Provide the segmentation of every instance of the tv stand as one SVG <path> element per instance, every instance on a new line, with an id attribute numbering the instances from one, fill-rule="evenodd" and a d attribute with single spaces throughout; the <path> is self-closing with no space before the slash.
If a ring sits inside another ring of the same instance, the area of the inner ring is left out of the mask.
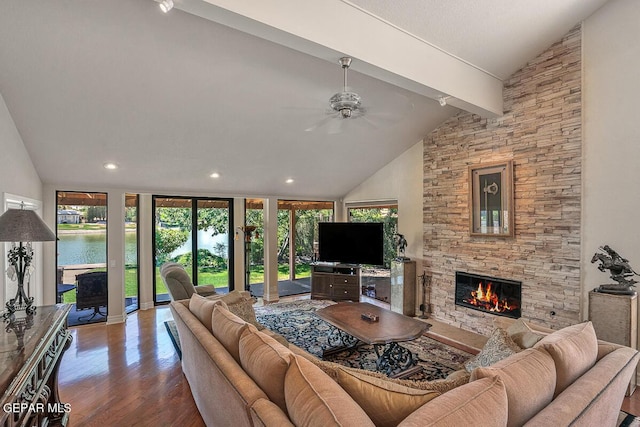
<path id="1" fill-rule="evenodd" d="M 328 299 L 336 301 L 359 301 L 360 293 L 360 266 L 348 264 L 335 264 L 320 263 L 311 265 L 311 299 Z"/>

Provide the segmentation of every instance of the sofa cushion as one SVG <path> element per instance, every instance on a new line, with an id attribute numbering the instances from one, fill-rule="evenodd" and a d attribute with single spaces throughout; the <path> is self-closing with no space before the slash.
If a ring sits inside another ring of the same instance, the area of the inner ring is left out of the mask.
<path id="1" fill-rule="evenodd" d="M 465 369 L 469 372 L 478 367 L 484 367 L 489 366 L 509 356 L 521 351 L 521 349 L 509 336 L 505 330 L 499 328 L 495 328 L 480 353 L 469 360 L 465 365 Z"/>
<path id="2" fill-rule="evenodd" d="M 400 385 L 386 379 L 380 378 L 346 369 L 338 369 L 337 374 L 338 383 L 363 409 L 377 427 L 393 427 L 422 405 L 440 395 L 441 393 L 431 390 L 422 390 Z"/>
<path id="3" fill-rule="evenodd" d="M 219 300 L 215 301 L 209 300 L 204 297 L 194 293 L 191 297 L 189 301 L 189 309 L 211 333 L 212 331 L 212 315 L 215 305 L 223 305 L 226 307 L 225 303 Z"/>
<path id="4" fill-rule="evenodd" d="M 285 374 L 289 366 L 291 353 L 288 349 L 270 337 L 258 331 L 251 325 L 243 331 L 239 342 L 240 364 L 247 373 L 266 394 L 270 399 L 284 411 L 286 411 L 286 406 L 284 392 L 284 384 Z"/>
<path id="5" fill-rule="evenodd" d="M 243 331 L 247 328 L 248 323 L 226 309 L 224 305 L 220 304 L 215 306 L 211 318 L 212 332 L 214 336 L 225 348 L 238 363 L 240 363 L 239 341 Z"/>
<path id="6" fill-rule="evenodd" d="M 596 335 L 591 322 L 586 322 L 570 326 L 555 332 L 547 336 L 538 342 L 535 346 L 537 348 L 544 348 L 553 358 L 555 365 L 557 377 L 556 387 L 554 396 L 558 395 L 567 387 L 588 370 L 595 364 L 598 354 L 598 344 Z"/>
<path id="7" fill-rule="evenodd" d="M 453 426 L 484 427 L 503 427 L 507 425 L 508 414 L 507 409 L 507 397 L 504 384 L 499 377 L 491 377 L 472 382 L 437 397 L 415 411 L 397 426 L 402 427 L 449 427 Z"/>
<path id="8" fill-rule="evenodd" d="M 365 427 L 374 425 L 370 419 L 360 406 L 334 381 L 311 362 L 302 357 L 292 355 L 290 365 L 285 376 L 285 397 L 287 410 L 290 418 L 295 425 L 310 427 L 351 426 Z"/>
<path id="9" fill-rule="evenodd" d="M 269 427 L 273 426 L 284 427 L 295 427 L 284 412 L 275 404 L 269 400 L 262 398 L 255 401 L 250 408 L 250 413 L 253 424 L 256 427 Z"/>
<path id="10" fill-rule="evenodd" d="M 550 355 L 544 350 L 532 348 L 513 355 L 489 367 L 480 367 L 474 370 L 471 375 L 471 381 L 498 376 L 504 381 L 508 402 L 508 426 L 521 426 L 547 405 L 553 398 L 555 388 L 556 376 L 554 361 Z"/>
<path id="11" fill-rule="evenodd" d="M 523 348 L 531 348 L 546 335 L 532 330 L 522 319 L 518 319 L 507 328 L 506 330 L 509 336 L 519 347 Z"/>

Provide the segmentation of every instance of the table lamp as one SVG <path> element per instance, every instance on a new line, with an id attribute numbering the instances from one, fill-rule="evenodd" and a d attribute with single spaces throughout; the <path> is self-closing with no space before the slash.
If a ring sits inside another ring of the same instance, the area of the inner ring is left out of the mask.
<path id="1" fill-rule="evenodd" d="M 8 270 L 9 276 L 15 276 L 19 284 L 15 298 L 9 300 L 6 304 L 7 312 L 2 316 L 6 319 L 10 319 L 16 311 L 25 310 L 27 314 L 34 314 L 36 309 L 33 305 L 34 298 L 26 295 L 24 288 L 25 276 L 32 262 L 33 256 L 32 242 L 56 241 L 56 237 L 53 232 L 33 210 L 24 209 L 24 203 L 21 209 L 9 209 L 0 216 L 0 242 L 13 242 L 12 248 L 8 251 Z"/>

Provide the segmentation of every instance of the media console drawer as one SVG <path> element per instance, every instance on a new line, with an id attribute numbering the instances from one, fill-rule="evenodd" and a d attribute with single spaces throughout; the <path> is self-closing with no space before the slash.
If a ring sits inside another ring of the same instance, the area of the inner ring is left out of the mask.
<path id="1" fill-rule="evenodd" d="M 360 268 L 356 266 L 336 265 L 312 265 L 311 280 L 311 299 L 330 299 L 336 301 L 343 301 L 348 300 L 355 301 L 359 301 L 360 289 Z"/>

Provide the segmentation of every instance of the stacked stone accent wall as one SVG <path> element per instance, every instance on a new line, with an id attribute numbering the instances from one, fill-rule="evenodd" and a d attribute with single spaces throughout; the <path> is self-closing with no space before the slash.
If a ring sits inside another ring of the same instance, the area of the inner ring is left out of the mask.
<path id="1" fill-rule="evenodd" d="M 504 115 L 496 119 L 485 119 L 469 113 L 462 113 L 448 120 L 424 139 L 424 271 L 431 279 L 431 308 L 433 317 L 466 329 L 486 334 L 490 332 L 495 316 L 454 305 L 455 270 L 522 281 L 522 318 L 557 329 L 581 321 L 580 294 L 581 155 L 581 26 L 572 30 L 561 40 L 529 63 L 504 83 Z M 514 160 L 515 236 L 511 238 L 485 237 L 471 237 L 469 229 L 469 167 L 504 160 Z"/>

